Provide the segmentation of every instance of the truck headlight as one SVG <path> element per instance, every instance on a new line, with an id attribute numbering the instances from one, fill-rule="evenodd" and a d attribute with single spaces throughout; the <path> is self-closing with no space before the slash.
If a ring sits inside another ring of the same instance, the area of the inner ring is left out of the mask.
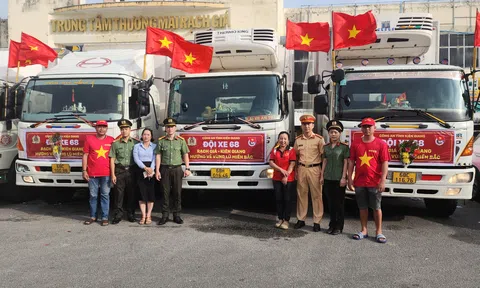
<path id="1" fill-rule="evenodd" d="M 30 171 L 28 167 L 28 166 L 21 164 L 16 163 L 16 171 L 21 173 Z"/>
<path id="2" fill-rule="evenodd" d="M 464 183 L 470 183 L 473 177 L 473 173 L 471 172 L 468 173 L 462 173 L 456 174 L 453 176 L 449 178 L 448 182 L 451 184 Z"/>
<path id="3" fill-rule="evenodd" d="M 269 179 L 273 178 L 274 169 L 273 168 L 270 168 L 266 169 L 261 172 L 259 177 L 262 178 L 269 178 Z"/>

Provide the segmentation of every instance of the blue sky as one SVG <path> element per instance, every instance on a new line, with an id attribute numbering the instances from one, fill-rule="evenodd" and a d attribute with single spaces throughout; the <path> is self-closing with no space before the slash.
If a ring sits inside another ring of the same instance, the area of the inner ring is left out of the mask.
<path id="1" fill-rule="evenodd" d="M 330 0 L 284 0 L 284 7 L 289 8 L 296 7 L 300 7 L 303 5 L 313 5 L 317 6 L 321 5 L 338 4 L 368 3 L 372 3 L 393 2 L 388 0 L 336 0 L 338 1 Z M 0 18 L 7 19 L 8 11 L 8 0 L 0 0 Z M 87 3 L 103 2 L 104 1 L 91 0 L 87 0 Z"/>

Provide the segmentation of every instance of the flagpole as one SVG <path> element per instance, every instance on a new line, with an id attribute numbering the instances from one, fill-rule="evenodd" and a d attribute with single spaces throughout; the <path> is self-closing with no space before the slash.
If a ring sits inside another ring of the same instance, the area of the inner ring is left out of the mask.
<path id="1" fill-rule="evenodd" d="M 147 54 L 145 54 L 144 57 L 143 73 L 143 79 L 146 79 L 147 77 L 146 65 L 147 59 Z"/>
<path id="2" fill-rule="evenodd" d="M 476 92 L 475 86 L 476 88 L 475 82 L 475 78 L 477 62 L 477 52 L 478 48 L 474 45 L 473 50 L 473 65 L 472 78 L 473 100 L 474 104 L 475 102 L 475 106 L 472 108 L 476 109 L 478 104 L 479 100 L 480 97 L 477 96 L 476 102 L 475 99 L 475 90 Z M 476 19 L 478 15 L 478 7 L 476 10 Z M 476 24 L 475 33 L 476 31 L 479 27 L 478 28 Z M 476 35 L 476 34 L 477 33 L 473 34 Z"/>
<path id="3" fill-rule="evenodd" d="M 9 69 L 7 66 L 6 77 L 6 81 L 5 86 L 6 84 L 5 97 L 5 103 L 4 116 L 6 119 L 7 115 L 7 111 L 8 97 L 9 86 L 8 85 L 9 80 L 8 79 Z"/>
<path id="4" fill-rule="evenodd" d="M 334 70 L 336 69 L 335 56 L 336 58 L 334 47 L 334 35 L 333 18 L 333 8 L 332 6 L 331 19 L 331 24 L 332 22 L 331 29 L 331 39 L 332 51 L 331 55 L 332 59 L 332 70 Z"/>
<path id="5" fill-rule="evenodd" d="M 15 83 L 18 83 L 19 75 L 20 61 L 17 61 L 17 70 Z"/>

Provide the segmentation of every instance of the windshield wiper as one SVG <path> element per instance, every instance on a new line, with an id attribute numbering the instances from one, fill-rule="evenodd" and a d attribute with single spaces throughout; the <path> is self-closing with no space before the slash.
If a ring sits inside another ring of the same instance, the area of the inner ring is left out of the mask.
<path id="1" fill-rule="evenodd" d="M 190 130 L 196 127 L 207 124 L 213 124 L 217 122 L 217 121 L 233 119 L 244 123 L 255 129 L 261 129 L 261 127 L 259 124 L 253 123 L 240 117 L 241 116 L 224 116 L 226 117 L 222 117 L 214 118 L 195 123 L 184 127 L 183 130 Z"/>
<path id="2" fill-rule="evenodd" d="M 86 114 L 82 113 L 75 113 L 73 114 L 57 114 L 52 118 L 48 118 L 43 121 L 38 122 L 30 125 L 31 128 L 35 128 L 43 124 L 69 119 L 76 119 L 80 120 L 89 125 L 93 128 L 93 123 L 86 119 L 80 116 L 86 116 Z"/>
<path id="3" fill-rule="evenodd" d="M 391 108 L 387 110 L 390 111 L 410 111 L 414 112 L 419 116 L 421 116 L 428 119 L 436 121 L 439 125 L 445 128 L 451 128 L 451 125 L 446 122 L 443 120 L 430 113 L 423 110 L 411 108 L 410 109 L 392 108 Z"/>

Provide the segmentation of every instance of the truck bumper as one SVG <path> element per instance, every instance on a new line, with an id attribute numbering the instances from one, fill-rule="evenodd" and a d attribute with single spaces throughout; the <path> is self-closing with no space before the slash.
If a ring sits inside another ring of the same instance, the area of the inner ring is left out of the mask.
<path id="1" fill-rule="evenodd" d="M 182 187 L 184 189 L 215 190 L 213 189 L 232 190 L 269 190 L 273 189 L 273 184 L 272 179 L 266 177 L 266 170 L 272 168 L 268 165 L 234 165 L 228 166 L 208 165 L 191 165 L 190 167 L 192 172 L 190 176 L 183 178 Z M 221 168 L 230 169 L 231 178 L 211 178 L 211 168 Z M 260 178 L 262 171 L 265 176 Z"/>
<path id="2" fill-rule="evenodd" d="M 59 163 L 51 162 L 16 160 L 16 185 L 23 186 L 61 187 L 88 187 L 88 183 L 82 178 L 82 166 L 81 162 L 63 162 Z M 52 173 L 52 164 L 66 164 L 70 165 L 70 173 L 66 174 L 62 174 Z"/>
<path id="3" fill-rule="evenodd" d="M 445 199 L 471 199 L 472 195 L 473 185 L 475 177 L 475 170 L 472 166 L 467 168 L 457 169 L 435 169 L 403 168 L 389 168 L 386 184 L 386 191 L 381 195 L 387 197 L 399 197 L 422 198 Z M 401 172 L 416 173 L 416 178 L 417 180 L 415 184 L 401 184 L 392 182 L 392 177 L 394 172 Z M 465 173 L 471 176 L 471 180 L 466 183 L 454 183 L 455 175 L 460 175 L 465 178 Z M 346 193 L 352 195 L 356 194 L 354 192 L 347 189 Z"/>

